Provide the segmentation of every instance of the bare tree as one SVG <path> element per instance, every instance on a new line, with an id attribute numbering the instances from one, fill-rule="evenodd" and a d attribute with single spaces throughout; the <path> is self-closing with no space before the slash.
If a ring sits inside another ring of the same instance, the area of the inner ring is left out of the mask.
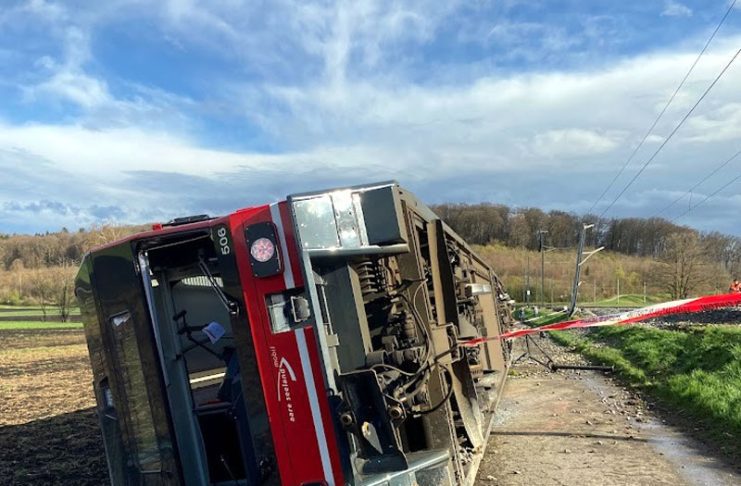
<path id="1" fill-rule="evenodd" d="M 54 281 L 55 285 L 53 299 L 54 297 L 54 304 L 57 306 L 62 322 L 68 322 L 71 309 L 75 303 L 73 290 L 75 270 L 74 266 L 66 261 L 54 270 Z"/>
<path id="2" fill-rule="evenodd" d="M 30 283 L 32 295 L 39 306 L 43 316 L 43 320 L 46 321 L 48 316 L 48 309 L 55 293 L 55 284 L 53 276 L 48 269 L 36 269 L 32 274 Z"/>
<path id="3" fill-rule="evenodd" d="M 687 232 L 673 233 L 667 237 L 665 250 L 662 260 L 662 279 L 665 287 L 670 293 L 673 298 L 680 299 L 687 298 L 691 291 L 701 285 L 704 281 L 704 273 L 705 253 L 696 232 Z"/>

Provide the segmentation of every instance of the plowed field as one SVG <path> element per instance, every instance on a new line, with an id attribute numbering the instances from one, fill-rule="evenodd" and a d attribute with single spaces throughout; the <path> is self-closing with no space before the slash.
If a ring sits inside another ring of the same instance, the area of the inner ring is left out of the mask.
<path id="1" fill-rule="evenodd" d="M 102 441 L 93 409 L 94 399 L 91 382 L 92 378 L 83 331 L 79 329 L 63 330 L 0 330 L 0 485 L 51 484 L 99 485 L 107 483 L 107 470 Z"/>

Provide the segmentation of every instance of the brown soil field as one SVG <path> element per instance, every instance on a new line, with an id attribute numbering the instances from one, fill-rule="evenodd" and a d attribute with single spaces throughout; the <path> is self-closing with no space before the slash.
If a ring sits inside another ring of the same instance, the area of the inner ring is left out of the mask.
<path id="1" fill-rule="evenodd" d="M 107 483 L 107 469 L 102 440 L 93 406 L 92 378 L 83 330 L 44 330 L 34 331 L 0 330 L 0 485 L 54 484 L 97 485 Z"/>

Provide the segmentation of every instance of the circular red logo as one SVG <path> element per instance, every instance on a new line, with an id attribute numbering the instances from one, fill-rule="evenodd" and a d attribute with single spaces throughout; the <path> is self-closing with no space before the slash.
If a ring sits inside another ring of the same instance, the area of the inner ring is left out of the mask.
<path id="1" fill-rule="evenodd" d="M 275 247 L 272 241 L 265 237 L 261 237 L 253 242 L 250 249 L 250 253 L 255 260 L 262 263 L 266 262 L 274 256 L 275 252 Z"/>

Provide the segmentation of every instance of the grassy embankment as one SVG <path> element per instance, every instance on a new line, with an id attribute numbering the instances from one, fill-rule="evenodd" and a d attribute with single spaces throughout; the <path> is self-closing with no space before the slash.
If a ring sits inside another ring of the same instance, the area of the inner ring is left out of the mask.
<path id="1" fill-rule="evenodd" d="M 620 378 L 657 399 L 660 404 L 678 414 L 683 419 L 694 424 L 696 434 L 715 443 L 724 454 L 734 460 L 741 459 L 741 327 L 717 325 L 697 328 L 686 331 L 678 331 L 640 326 L 598 328 L 581 335 L 566 331 L 550 333 L 556 342 L 575 349 L 594 362 L 613 366 Z"/>
<path id="2" fill-rule="evenodd" d="M 641 307 L 664 302 L 671 300 L 670 296 L 667 294 L 645 295 L 635 294 L 623 294 L 625 295 L 615 296 L 599 300 L 595 302 L 584 302 L 580 301 L 578 305 L 584 307 L 603 307 L 607 308 L 612 307 Z"/>
<path id="3" fill-rule="evenodd" d="M 25 316 L 39 316 L 44 315 L 41 306 L 18 306 L 2 305 L 0 308 L 0 316 L 7 316 L 20 317 Z M 58 308 L 54 307 L 47 307 L 46 312 L 47 316 L 59 316 L 60 312 Z M 74 309 L 70 312 L 79 314 L 79 310 Z"/>
<path id="4" fill-rule="evenodd" d="M 70 322 L 61 322 L 58 320 L 41 321 L 40 319 L 43 313 L 40 307 L 36 306 L 16 306 L 0 305 L 0 315 L 3 319 L 0 322 L 0 330 L 34 330 L 57 329 L 72 329 L 81 328 L 79 309 L 72 309 L 70 313 Z M 48 318 L 54 318 L 59 316 L 59 309 L 49 307 L 46 314 Z M 38 320 L 29 320 L 34 317 Z"/>
<path id="5" fill-rule="evenodd" d="M 75 329 L 82 328 L 82 323 L 76 322 L 60 322 L 26 321 L 6 321 L 4 322 L 0 322 L 0 330 L 32 330 L 65 329 Z"/>

